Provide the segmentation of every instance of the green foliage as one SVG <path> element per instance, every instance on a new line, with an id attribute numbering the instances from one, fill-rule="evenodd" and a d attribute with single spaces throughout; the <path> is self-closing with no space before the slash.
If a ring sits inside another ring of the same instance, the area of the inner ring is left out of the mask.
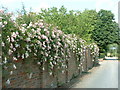
<path id="1" fill-rule="evenodd" d="M 49 23 L 55 26 L 58 26 L 58 29 L 62 30 L 64 33 L 69 34 L 73 34 L 77 35 L 77 36 L 82 38 L 88 42 L 86 43 L 96 42 L 100 48 L 100 52 L 105 52 L 106 54 L 106 45 L 113 43 L 120 43 L 119 35 L 118 33 L 119 29 L 118 25 L 114 20 L 114 16 L 112 12 L 107 10 L 100 10 L 98 13 L 94 10 L 84 10 L 83 12 L 77 11 L 72 11 L 74 10 L 69 11 L 63 6 L 59 9 L 58 9 L 55 7 L 46 9 L 41 11 L 42 12 L 38 15 L 43 19 L 48 23 Z"/>
<path id="2" fill-rule="evenodd" d="M 79 22 L 78 20 L 79 24 L 78 24 L 80 29 L 79 30 L 79 35 L 81 36 L 86 40 L 91 42 L 91 36 L 92 32 L 94 29 L 95 24 L 97 20 L 97 12 L 94 10 L 85 10 L 85 11 L 81 13 L 81 17 L 79 17 Z"/>
<path id="3" fill-rule="evenodd" d="M 114 20 L 114 16 L 112 12 L 110 11 L 104 10 L 100 10 L 98 13 L 98 18 L 96 19 L 98 19 L 96 23 L 95 27 L 92 33 L 92 37 L 100 48 L 100 52 L 103 52 L 103 49 L 105 49 L 105 52 L 107 48 L 105 47 L 109 44 L 116 43 L 120 43 L 119 36 L 118 35 L 119 29 L 118 25 Z"/>
<path id="4" fill-rule="evenodd" d="M 108 53 L 112 56 L 118 56 L 117 49 L 118 51 L 118 44 L 114 43 L 112 44 L 107 45 L 107 53 Z"/>
<path id="5" fill-rule="evenodd" d="M 20 25 L 21 24 L 25 24 L 29 25 L 31 21 L 32 22 L 36 22 L 41 18 L 39 17 L 38 17 L 36 13 L 31 11 L 27 12 L 24 5 L 22 5 L 22 7 L 21 11 L 17 11 L 17 15 L 18 15 L 16 19 L 16 22 Z"/>
<path id="6" fill-rule="evenodd" d="M 3 74 L 6 74 L 2 76 L 8 81 L 10 80 L 8 78 L 11 74 L 12 76 L 13 71 L 17 69 L 18 67 L 19 62 L 22 63 L 26 64 L 28 66 L 32 63 L 33 65 L 33 63 L 40 67 L 41 71 L 45 69 L 44 64 L 47 63 L 48 65 L 49 74 L 51 75 L 55 71 L 53 70 L 55 67 L 62 70 L 63 69 L 67 69 L 67 65 L 66 62 L 70 56 L 70 55 L 72 51 L 75 55 L 78 65 L 77 67 L 80 68 L 82 62 L 79 61 L 82 61 L 80 60 L 85 58 L 85 52 L 86 48 L 90 48 L 92 52 L 90 53 L 93 54 L 93 57 L 97 57 L 99 52 L 97 51 L 99 50 L 97 46 L 95 44 L 87 45 L 84 43 L 87 42 L 74 34 L 66 34 L 60 30 L 59 30 L 55 27 L 54 27 L 50 24 L 45 23 L 42 19 L 31 19 L 31 18 L 40 16 L 32 13 L 31 12 L 26 14 L 26 12 L 17 17 L 15 21 L 11 18 L 13 16 L 7 12 L 3 11 L 1 11 L 0 14 L 1 19 L 0 20 L 1 23 L 0 23 L 2 30 L 2 51 L 3 49 L 2 56 Z M 26 68 L 26 72 L 32 73 L 32 69 L 30 68 Z M 63 14 L 65 14 L 66 11 L 64 10 L 60 12 Z"/>
<path id="7" fill-rule="evenodd" d="M 97 12 L 94 10 L 85 10 L 85 11 L 81 13 L 80 11 L 76 11 L 70 10 L 72 11 L 67 11 L 67 10 L 63 5 L 59 10 L 55 7 L 46 9 L 41 11 L 41 14 L 40 12 L 39 17 L 43 17 L 41 18 L 48 23 L 53 24 L 55 26 L 59 26 L 57 27 L 65 33 L 68 34 L 75 34 L 80 37 L 86 40 L 87 41 L 92 42 L 91 39 L 91 34 L 93 33 L 90 33 L 94 30 L 94 26 L 96 22 L 97 18 Z"/>
<path id="8" fill-rule="evenodd" d="M 100 53 L 100 58 L 105 58 L 106 54 L 105 56 L 105 53 Z"/>
<path id="9" fill-rule="evenodd" d="M 118 46 L 118 58 L 120 61 L 120 43 Z"/>

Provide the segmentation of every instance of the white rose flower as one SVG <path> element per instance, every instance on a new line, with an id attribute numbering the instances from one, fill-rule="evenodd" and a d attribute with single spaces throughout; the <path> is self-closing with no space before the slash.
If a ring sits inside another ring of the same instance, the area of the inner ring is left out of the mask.
<path id="1" fill-rule="evenodd" d="M 43 66 L 42 70 L 44 71 L 45 69 Z"/>
<path id="2" fill-rule="evenodd" d="M 2 46 L 5 46 L 5 44 L 6 43 L 2 42 Z"/>
<path id="3" fill-rule="evenodd" d="M 38 35 L 38 39 L 41 39 L 40 35 L 39 37 Z"/>
<path id="4" fill-rule="evenodd" d="M 3 23 L 1 21 L 0 23 L 0 27 L 2 27 Z"/>
<path id="5" fill-rule="evenodd" d="M 29 55 L 27 51 L 25 54 L 26 58 L 30 56 Z"/>
<path id="6" fill-rule="evenodd" d="M 46 54 L 45 52 L 45 56 L 48 56 L 47 52 Z"/>
<path id="7" fill-rule="evenodd" d="M 10 56 L 13 52 L 11 49 L 9 49 L 8 53 Z"/>
<path id="8" fill-rule="evenodd" d="M 4 21 L 5 26 L 7 23 L 7 21 Z"/>
<path id="9" fill-rule="evenodd" d="M 30 22 L 29 27 L 33 26 L 32 25 L 32 22 Z"/>
<path id="10" fill-rule="evenodd" d="M 52 75 L 52 72 L 49 72 L 49 75 Z"/>
<path id="11" fill-rule="evenodd" d="M 33 27 L 36 28 L 36 26 L 37 25 L 33 24 Z"/>
<path id="12" fill-rule="evenodd" d="M 55 38 L 55 34 L 52 34 L 52 37 Z"/>
<path id="13" fill-rule="evenodd" d="M 40 62 L 37 62 L 38 65 L 40 65 Z"/>
<path id="14" fill-rule="evenodd" d="M 11 42 L 14 42 L 15 41 L 13 37 L 11 37 Z"/>
<path id="15" fill-rule="evenodd" d="M 8 84 L 10 84 L 10 80 L 8 79 L 6 82 L 6 84 L 10 85 Z"/>
<path id="16" fill-rule="evenodd" d="M 19 47 L 20 45 L 19 44 L 15 44 L 15 47 Z"/>
<path id="17" fill-rule="evenodd" d="M 5 56 L 5 61 L 3 61 L 3 63 L 7 63 L 7 58 Z"/>
<path id="18" fill-rule="evenodd" d="M 13 73 L 13 71 L 10 71 L 10 75 L 14 74 Z"/>
<path id="19" fill-rule="evenodd" d="M 17 60 L 17 58 L 15 57 L 13 57 L 13 60 Z"/>
<path id="20" fill-rule="evenodd" d="M 65 73 L 64 69 L 63 71 L 62 69 L 62 73 Z"/>
<path id="21" fill-rule="evenodd" d="M 38 24 L 40 27 L 43 27 L 44 24 L 41 22 Z"/>
<path id="22" fill-rule="evenodd" d="M 19 34 L 17 30 L 16 33 L 17 36 Z"/>
<path id="23" fill-rule="evenodd" d="M 35 25 L 38 25 L 38 23 L 35 23 Z"/>
<path id="24" fill-rule="evenodd" d="M 4 17 L 0 17 L 0 20 L 4 19 L 2 18 Z"/>
<path id="25" fill-rule="evenodd" d="M 7 41 L 10 42 L 10 38 L 8 36 Z"/>
<path id="26" fill-rule="evenodd" d="M 30 28 L 30 26 L 27 26 L 27 28 Z"/>
<path id="27" fill-rule="evenodd" d="M 33 32 L 36 30 L 32 29 L 31 28 L 32 32 Z"/>
<path id="28" fill-rule="evenodd" d="M 26 38 L 27 43 L 28 42 L 32 40 L 30 38 Z"/>
<path id="29" fill-rule="evenodd" d="M 27 24 L 22 24 L 22 26 L 27 26 Z"/>
<path id="30" fill-rule="evenodd" d="M 15 64 L 13 64 L 13 68 L 16 69 L 17 68 Z"/>
<path id="31" fill-rule="evenodd" d="M 6 26 L 4 25 L 2 25 L 2 28 Z"/>
<path id="32" fill-rule="evenodd" d="M 24 59 L 24 53 L 22 56 L 22 59 Z"/>
<path id="33" fill-rule="evenodd" d="M 53 66 L 52 62 L 50 62 L 50 65 Z"/>
<path id="34" fill-rule="evenodd" d="M 30 73 L 29 78 L 31 79 L 33 74 L 34 73 Z"/>
<path id="35" fill-rule="evenodd" d="M 13 48 L 13 51 L 16 51 L 16 48 Z"/>

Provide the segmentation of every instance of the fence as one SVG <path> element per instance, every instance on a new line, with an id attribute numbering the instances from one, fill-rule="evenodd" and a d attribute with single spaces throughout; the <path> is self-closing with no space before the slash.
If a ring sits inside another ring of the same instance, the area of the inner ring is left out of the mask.
<path id="1" fill-rule="evenodd" d="M 90 69 L 96 64 L 97 60 L 97 59 L 94 58 L 91 53 L 90 49 L 86 49 L 84 53 L 85 57 L 78 60 L 77 59 L 75 54 L 71 52 L 71 54 L 70 58 L 69 58 L 65 61 L 63 62 L 66 63 L 66 64 L 67 67 L 63 70 L 65 72 L 61 72 L 60 70 L 61 68 L 59 69 L 55 67 L 57 66 L 54 66 L 54 71 L 53 75 L 50 75 L 48 71 L 48 67 L 47 63 L 44 64 L 45 70 L 43 70 L 39 67 L 33 64 L 34 63 L 28 64 L 24 64 L 21 62 L 19 63 L 17 67 L 18 67 L 14 72 L 13 74 L 8 76 L 10 80 L 10 84 L 6 84 L 5 76 L 4 78 L 3 76 L 2 84 L 3 88 L 55 88 L 60 86 L 71 81 L 73 78 L 79 75 L 82 75 L 83 72 L 87 72 Z M 31 68 L 32 71 L 33 69 L 33 73 L 31 73 L 31 75 L 25 72 L 26 68 Z M 81 63 L 79 67 L 78 65 L 78 62 Z"/>

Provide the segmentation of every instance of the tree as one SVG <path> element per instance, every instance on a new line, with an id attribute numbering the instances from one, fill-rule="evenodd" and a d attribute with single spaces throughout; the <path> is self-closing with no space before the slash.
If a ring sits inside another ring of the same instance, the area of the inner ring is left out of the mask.
<path id="1" fill-rule="evenodd" d="M 86 40 L 86 41 L 90 41 L 91 43 L 91 38 L 92 30 L 94 30 L 94 24 L 96 23 L 97 17 L 97 12 L 94 10 L 85 10 L 85 11 L 81 13 L 80 11 L 76 11 L 72 10 L 68 11 L 67 10 L 63 5 L 60 9 L 58 9 L 55 7 L 50 8 L 43 10 L 42 11 L 39 15 L 40 15 L 40 18 L 41 16 L 44 20 L 45 21 L 48 23 L 55 25 L 53 26 L 59 26 L 57 27 L 63 31 L 65 32 L 63 33 L 70 34 L 75 34 L 80 37 Z"/>
<path id="2" fill-rule="evenodd" d="M 97 12 L 94 10 L 86 10 L 82 12 L 80 17 L 79 18 L 78 22 L 79 28 L 79 35 L 84 39 L 89 42 L 93 41 L 92 40 L 91 38 L 92 32 L 94 29 L 95 25 L 97 21 Z"/>
<path id="3" fill-rule="evenodd" d="M 110 11 L 104 10 L 100 10 L 98 13 L 98 18 L 96 19 L 98 19 L 96 23 L 95 28 L 92 33 L 92 37 L 98 45 L 100 47 L 100 51 L 103 52 L 103 51 L 107 51 L 106 48 L 107 50 L 106 46 L 109 44 L 115 43 L 119 43 L 118 35 L 119 29 L 118 25 L 114 20 L 114 14 Z"/>
<path id="4" fill-rule="evenodd" d="M 29 25 L 31 23 L 29 22 L 34 22 L 38 21 L 41 17 L 40 17 L 34 12 L 32 12 L 32 8 L 31 7 L 29 11 L 26 10 L 26 9 L 23 3 L 22 4 L 22 9 L 17 11 L 17 15 L 18 15 L 16 19 L 15 18 L 16 22 L 20 25 L 21 24 L 25 24 Z"/>

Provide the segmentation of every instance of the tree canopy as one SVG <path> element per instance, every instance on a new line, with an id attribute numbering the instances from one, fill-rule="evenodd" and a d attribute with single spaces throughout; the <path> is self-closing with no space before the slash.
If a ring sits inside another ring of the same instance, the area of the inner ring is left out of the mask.
<path id="1" fill-rule="evenodd" d="M 18 21 L 25 22 L 29 24 L 31 21 L 35 21 L 39 19 L 42 19 L 47 23 L 51 24 L 53 26 L 58 26 L 56 27 L 64 32 L 64 33 L 69 34 L 75 34 L 79 37 L 85 40 L 89 43 L 94 42 L 100 47 L 100 51 L 106 51 L 106 47 L 108 44 L 115 43 L 119 44 L 120 43 L 119 34 L 119 30 L 120 30 L 117 23 L 116 23 L 114 19 L 114 15 L 111 11 L 105 10 L 101 10 L 98 12 L 95 11 L 97 10 L 87 10 L 87 9 L 82 12 L 80 11 L 70 10 L 69 12 L 63 5 L 62 7 L 58 9 L 59 8 L 54 7 L 46 9 L 42 9 L 40 13 L 39 14 L 33 13 L 35 12 L 31 12 L 27 14 L 26 15 L 26 11 L 24 9 L 23 11 L 23 18 L 27 18 L 23 20 L 20 19 L 22 18 L 17 18 Z M 26 19 L 28 18 L 30 18 L 30 19 Z M 23 10 L 24 8 L 23 6 Z"/>
<path id="2" fill-rule="evenodd" d="M 110 11 L 105 10 L 101 10 L 98 12 L 97 21 L 97 22 L 93 31 L 92 36 L 92 37 L 101 49 L 102 52 L 104 48 L 106 52 L 106 46 L 109 44 L 115 43 L 119 44 L 120 42 L 118 34 L 119 36 L 119 30 L 120 30 L 117 23 L 114 21 L 114 14 Z"/>
<path id="3" fill-rule="evenodd" d="M 43 10 L 42 9 L 41 13 L 38 15 L 48 23 L 50 23 L 56 26 L 58 26 L 58 28 L 65 32 L 65 33 L 70 34 L 72 33 L 77 35 L 86 40 L 86 41 L 90 41 L 92 40 L 91 37 L 91 33 L 93 29 L 94 31 L 94 25 L 97 19 L 97 12 L 94 10 L 86 10 L 82 12 L 78 11 L 74 11 L 74 10 L 67 11 L 67 9 L 63 6 L 59 9 L 58 9 L 55 7 Z"/>

